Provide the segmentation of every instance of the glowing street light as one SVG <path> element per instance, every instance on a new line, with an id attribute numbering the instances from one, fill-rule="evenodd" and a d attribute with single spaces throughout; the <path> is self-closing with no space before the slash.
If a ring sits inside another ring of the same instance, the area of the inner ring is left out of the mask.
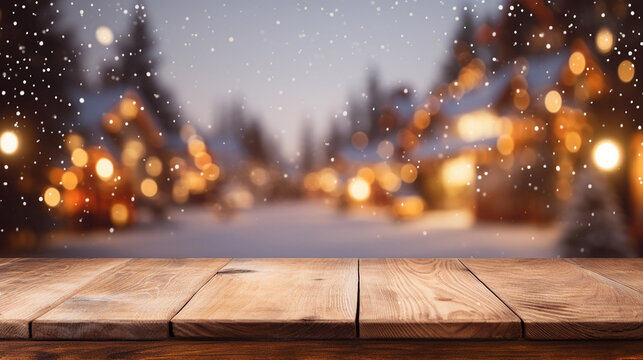
<path id="1" fill-rule="evenodd" d="M 8 154 L 13 154 L 17 150 L 18 146 L 18 138 L 14 132 L 10 131 L 5 131 L 0 137 L 0 149 L 3 153 Z"/>
<path id="2" fill-rule="evenodd" d="M 597 166 L 603 170 L 609 171 L 615 169 L 620 162 L 620 152 L 619 148 L 613 141 L 609 140 L 605 140 L 600 142 L 595 146 L 593 154 L 593 158 Z"/>

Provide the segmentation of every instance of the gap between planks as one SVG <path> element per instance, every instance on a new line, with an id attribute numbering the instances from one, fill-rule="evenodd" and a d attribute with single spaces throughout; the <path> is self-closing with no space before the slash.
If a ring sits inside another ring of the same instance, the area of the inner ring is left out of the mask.
<path id="1" fill-rule="evenodd" d="M 458 262 L 461 264 L 486 288 L 503 304 L 520 320 L 521 330 L 521 339 L 525 339 L 525 328 L 524 321 L 512 307 L 510 306 L 488 286 L 470 269 L 466 265 L 460 258 L 457 258 Z"/>
<path id="2" fill-rule="evenodd" d="M 169 337 L 175 337 L 173 327 L 172 320 L 178 313 L 184 309 L 187 305 L 201 289 L 215 277 L 221 270 L 222 269 L 233 260 L 233 258 L 229 258 L 227 262 L 220 267 L 214 274 L 202 283 L 199 287 L 181 307 L 176 313 L 172 315 L 168 321 L 169 323 Z"/>

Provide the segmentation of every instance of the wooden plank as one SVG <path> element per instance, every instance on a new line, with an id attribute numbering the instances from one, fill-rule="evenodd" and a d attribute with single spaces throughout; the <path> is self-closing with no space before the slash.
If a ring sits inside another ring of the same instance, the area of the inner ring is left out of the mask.
<path id="1" fill-rule="evenodd" d="M 411 359 L 469 359 L 473 360 L 492 359 L 575 359 L 579 360 L 608 359 L 643 359 L 642 341 L 561 341 L 497 340 L 477 341 L 431 340 L 425 341 L 391 340 L 382 341 L 352 339 L 354 340 L 296 341 L 209 341 L 187 340 L 143 341 L 16 341 L 0 343 L 0 356 L 4 359 L 26 360 L 55 359 L 78 360 L 93 359 L 147 359 L 164 360 L 187 359 L 235 359 L 239 360 L 270 359 L 307 359 L 311 360 L 344 359 L 380 359 L 384 360 Z"/>
<path id="2" fill-rule="evenodd" d="M 224 259 L 136 259 L 122 267 L 108 276 L 95 281 L 50 311 L 36 319 L 32 325 L 32 336 L 38 339 L 154 339 L 167 338 L 169 334 L 169 321 L 185 304 L 228 260 Z"/>
<path id="3" fill-rule="evenodd" d="M 581 267 L 560 259 L 460 259 L 464 264 L 523 320 L 525 337 L 535 339 L 643 339 L 643 296 L 635 290 Z"/>
<path id="4" fill-rule="evenodd" d="M 636 290 L 643 292 L 643 258 L 621 258 L 617 259 L 595 258 L 579 258 L 577 259 L 568 259 L 568 260 L 585 268 L 591 270 Z"/>
<path id="5" fill-rule="evenodd" d="M 203 287 L 172 321 L 174 335 L 180 337 L 250 338 L 347 338 L 356 336 L 355 320 L 357 309 L 358 273 L 357 259 L 234 259 Z"/>
<path id="6" fill-rule="evenodd" d="M 29 323 L 34 319 L 70 296 L 80 288 L 93 280 L 100 274 L 126 262 L 128 259 L 34 259 L 13 260 L 5 262 L 0 268 L 0 338 L 29 338 Z"/>
<path id="7" fill-rule="evenodd" d="M 360 302 L 359 325 L 361 338 L 517 338 L 521 336 L 521 323 L 519 318 L 479 281 L 456 259 L 360 259 Z"/>

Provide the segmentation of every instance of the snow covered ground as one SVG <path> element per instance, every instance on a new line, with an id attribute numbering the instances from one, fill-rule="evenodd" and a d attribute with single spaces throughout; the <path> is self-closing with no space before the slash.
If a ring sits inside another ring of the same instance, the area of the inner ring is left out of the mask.
<path id="1" fill-rule="evenodd" d="M 170 220 L 162 223 L 150 223 L 127 229 L 118 229 L 111 233 L 105 230 L 84 234 L 70 233 L 51 234 L 48 244 L 40 251 L 30 255 L 66 257 L 457 257 L 550 257 L 558 255 L 557 240 L 560 230 L 559 226 L 487 223 L 474 224 L 471 214 L 465 211 L 433 212 L 413 221 L 397 222 L 375 209 L 341 212 L 321 202 L 308 201 L 264 205 L 238 213 L 228 219 L 223 219 L 205 207 L 192 207 L 170 210 Z"/>

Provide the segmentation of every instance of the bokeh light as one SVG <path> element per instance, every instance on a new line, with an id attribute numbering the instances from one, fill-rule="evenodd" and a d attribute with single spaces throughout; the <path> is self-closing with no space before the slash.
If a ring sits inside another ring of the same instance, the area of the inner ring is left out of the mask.
<path id="1" fill-rule="evenodd" d="M 409 164 L 404 164 L 401 168 L 400 173 L 401 179 L 406 183 L 412 183 L 416 180 L 418 175 L 418 171 L 415 165 Z"/>
<path id="2" fill-rule="evenodd" d="M 567 150 L 573 153 L 575 153 L 579 151 L 581 147 L 582 143 L 582 139 L 579 133 L 574 131 L 569 131 L 565 136 L 565 138 L 564 143 Z"/>
<path id="3" fill-rule="evenodd" d="M 570 57 L 568 62 L 570 70 L 573 74 L 578 75 L 582 74 L 585 69 L 586 61 L 584 56 L 581 52 L 577 51 L 573 53 L 572 53 Z"/>
<path id="4" fill-rule="evenodd" d="M 562 98 L 559 92 L 555 90 L 551 90 L 546 94 L 545 99 L 545 106 L 547 110 L 551 113 L 555 113 L 559 111 L 561 109 L 562 103 Z"/>
<path id="5" fill-rule="evenodd" d="M 114 167 L 112 162 L 109 159 L 105 158 L 100 158 L 97 162 L 95 167 L 97 175 L 103 180 L 107 180 L 111 179 L 112 176 L 114 171 Z"/>
<path id="6" fill-rule="evenodd" d="M 593 158 L 595 162 L 598 167 L 604 170 L 612 170 L 616 168 L 620 162 L 621 158 L 619 147 L 611 140 L 604 140 L 596 144 L 593 154 Z"/>
<path id="7" fill-rule="evenodd" d="M 619 78 L 622 82 L 627 83 L 631 81 L 634 77 L 635 73 L 635 69 L 634 65 L 631 61 L 627 60 L 624 60 L 619 64 L 618 69 L 618 76 Z"/>
<path id="8" fill-rule="evenodd" d="M 514 149 L 514 141 L 513 139 L 510 135 L 506 134 L 502 134 L 497 140 L 496 145 L 499 153 L 506 156 L 512 154 L 512 153 Z"/>
<path id="9" fill-rule="evenodd" d="M 348 193 L 351 198 L 357 201 L 363 201 L 369 198 L 371 192 L 369 183 L 360 177 L 354 177 L 348 180 Z"/>
<path id="10" fill-rule="evenodd" d="M 72 163 L 76 166 L 78 167 L 82 167 L 86 165 L 88 161 L 88 155 L 86 151 L 84 149 L 80 148 L 76 148 L 72 153 L 71 158 Z"/>
<path id="11" fill-rule="evenodd" d="M 50 207 L 55 207 L 60 203 L 61 197 L 59 190 L 53 187 L 48 187 L 45 191 L 43 195 L 43 199 L 46 204 Z"/>
<path id="12" fill-rule="evenodd" d="M 607 28 L 602 28 L 597 32 L 595 41 L 597 49 L 603 54 L 607 54 L 612 50 L 614 38 L 612 32 Z"/>
<path id="13" fill-rule="evenodd" d="M 157 182 L 150 178 L 146 178 L 141 182 L 140 189 L 142 194 L 147 197 L 153 197 L 157 194 L 158 190 L 158 187 Z"/>
<path id="14" fill-rule="evenodd" d="M 159 176 L 161 173 L 163 168 L 161 160 L 158 157 L 152 156 L 147 159 L 147 161 L 145 165 L 145 169 L 148 175 L 154 177 Z"/>
<path id="15" fill-rule="evenodd" d="M 68 190 L 72 190 L 75 189 L 78 184 L 78 178 L 76 174 L 71 171 L 67 171 L 62 174 L 61 178 L 61 182 L 63 187 Z"/>
<path id="16" fill-rule="evenodd" d="M 10 131 L 5 131 L 0 137 L 0 149 L 3 153 L 8 154 L 13 154 L 17 150 L 19 143 L 18 138 L 14 132 Z"/>
<path id="17" fill-rule="evenodd" d="M 116 203 L 111 206 L 110 211 L 110 218 L 113 225 L 118 226 L 124 226 L 128 223 L 129 219 L 129 211 L 126 205 L 120 203 Z"/>
<path id="18" fill-rule="evenodd" d="M 95 34 L 96 38 L 99 43 L 104 46 L 107 46 L 111 45 L 114 39 L 114 35 L 112 31 L 109 27 L 105 26 L 100 26 L 96 29 Z"/>

